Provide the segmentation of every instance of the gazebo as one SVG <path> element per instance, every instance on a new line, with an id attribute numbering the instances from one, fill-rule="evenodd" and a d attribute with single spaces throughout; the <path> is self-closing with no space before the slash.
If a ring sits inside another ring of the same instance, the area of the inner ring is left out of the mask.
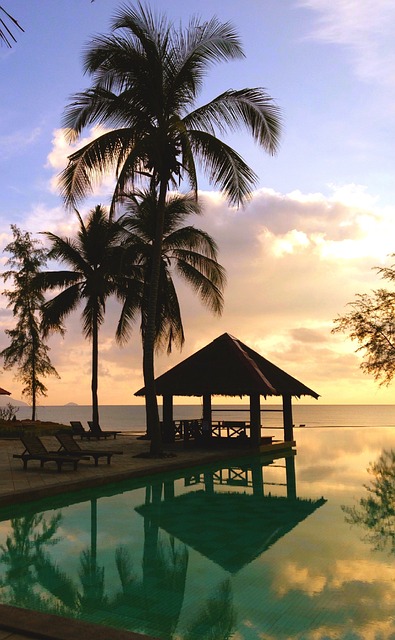
<path id="1" fill-rule="evenodd" d="M 212 395 L 240 397 L 248 396 L 250 400 L 250 436 L 252 445 L 257 446 L 261 445 L 261 418 L 260 397 L 281 396 L 282 402 L 284 442 L 293 442 L 292 397 L 310 396 L 317 399 L 320 395 L 266 359 L 236 338 L 225 332 L 206 346 L 184 360 L 156 379 L 156 394 L 163 396 L 163 420 L 164 430 L 170 429 L 173 422 L 173 396 L 192 396 L 203 397 L 203 421 L 212 426 Z M 136 396 L 145 396 L 145 387 L 135 393 Z"/>

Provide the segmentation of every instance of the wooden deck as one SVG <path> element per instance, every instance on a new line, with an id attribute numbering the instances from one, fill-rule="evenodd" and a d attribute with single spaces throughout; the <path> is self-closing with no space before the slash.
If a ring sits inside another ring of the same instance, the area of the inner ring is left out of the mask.
<path id="1" fill-rule="evenodd" d="M 259 447 L 259 452 L 264 453 L 276 451 L 288 450 L 292 449 L 296 447 L 296 440 L 290 441 L 274 441 L 270 443 L 261 444 Z"/>
<path id="2" fill-rule="evenodd" d="M 226 446 L 249 446 L 250 440 L 250 423 L 246 421 L 212 421 L 210 433 L 205 432 L 203 426 L 201 419 L 195 419 L 187 420 L 183 420 L 174 420 L 173 423 L 174 434 L 172 442 L 179 440 L 192 444 L 194 443 L 205 448 L 216 448 Z M 256 452 L 269 453 L 276 451 L 289 451 L 296 447 L 295 440 L 288 441 L 276 440 L 274 435 L 261 436 L 261 441 L 259 445 L 251 446 L 251 450 Z"/>

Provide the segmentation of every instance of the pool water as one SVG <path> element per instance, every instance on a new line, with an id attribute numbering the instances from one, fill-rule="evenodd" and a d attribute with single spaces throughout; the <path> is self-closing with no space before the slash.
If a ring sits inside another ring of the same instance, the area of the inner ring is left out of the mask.
<path id="1" fill-rule="evenodd" d="M 395 428 L 356 429 L 296 430 L 297 455 L 246 458 L 90 490 L 0 510 L 0 602 L 126 629 L 164 639 L 181 640 L 330 640 L 393 640 L 395 636 Z"/>

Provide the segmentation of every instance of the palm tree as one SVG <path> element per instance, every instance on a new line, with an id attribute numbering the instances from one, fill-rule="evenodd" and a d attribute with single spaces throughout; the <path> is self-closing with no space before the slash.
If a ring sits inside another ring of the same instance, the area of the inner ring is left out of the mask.
<path id="1" fill-rule="evenodd" d="M 79 231 L 75 240 L 60 237 L 50 232 L 45 232 L 52 245 L 48 255 L 49 259 L 55 259 L 70 266 L 70 270 L 46 272 L 41 273 L 40 285 L 46 290 L 54 290 L 60 288 L 61 292 L 42 306 L 44 333 L 52 330 L 64 332 L 63 321 L 81 302 L 85 303 L 82 315 L 84 336 L 92 341 L 92 420 L 95 428 L 99 429 L 98 394 L 98 340 L 99 328 L 104 320 L 106 300 L 113 295 L 117 296 L 120 288 L 128 286 L 129 293 L 132 288 L 129 277 L 120 274 L 122 257 L 119 242 L 121 229 L 117 223 L 110 220 L 106 210 L 99 205 L 90 211 L 86 225 L 79 214 Z"/>
<path id="2" fill-rule="evenodd" d="M 173 278 L 173 273 L 186 281 L 200 297 L 203 303 L 215 314 L 221 314 L 223 306 L 223 290 L 226 279 L 224 268 L 217 262 L 217 245 L 209 234 L 192 226 L 182 226 L 187 216 L 200 213 L 200 206 L 192 194 L 184 195 L 172 193 L 166 201 L 158 298 L 156 313 L 156 330 L 155 345 L 157 352 L 166 348 L 170 354 L 173 344 L 181 348 L 184 342 L 184 333 L 179 302 Z M 150 192 L 143 192 L 131 196 L 125 205 L 125 214 L 117 221 L 125 230 L 124 244 L 132 249 L 132 259 L 142 267 L 143 289 L 139 306 L 141 313 L 141 332 L 144 343 L 147 324 L 153 249 L 155 238 L 155 227 L 157 202 L 154 194 Z M 129 337 L 131 324 L 129 318 L 130 306 L 127 297 L 123 307 L 116 334 L 118 340 L 122 343 Z M 136 311 L 136 297 L 132 290 L 132 318 Z"/>
<path id="3" fill-rule="evenodd" d="M 136 8 L 123 5 L 114 17 L 111 35 L 94 37 L 84 56 L 84 69 L 92 78 L 92 86 L 74 97 L 65 112 L 64 123 L 71 141 L 77 140 L 86 126 L 99 125 L 111 128 L 72 154 L 61 176 L 61 190 L 67 204 L 72 205 L 92 191 L 97 179 L 115 169 L 116 179 L 112 209 L 128 188 L 132 189 L 148 183 L 157 200 L 155 232 L 153 247 L 151 277 L 143 351 L 143 369 L 146 392 L 147 425 L 152 427 L 151 453 L 162 453 L 154 375 L 154 359 L 157 307 L 167 194 L 170 188 L 178 188 L 184 180 L 198 197 L 197 161 L 214 185 L 224 193 L 231 204 L 241 205 L 249 195 L 256 181 L 256 175 L 235 150 L 226 144 L 216 135 L 245 126 L 254 139 L 263 149 L 272 154 L 277 151 L 280 129 L 279 110 L 263 88 L 227 90 L 203 106 L 196 106 L 205 71 L 215 63 L 240 58 L 244 55 L 238 35 L 229 23 L 222 24 L 216 18 L 200 23 L 193 18 L 186 29 L 177 29 L 162 15 L 154 15 L 149 8 L 139 3 Z"/>

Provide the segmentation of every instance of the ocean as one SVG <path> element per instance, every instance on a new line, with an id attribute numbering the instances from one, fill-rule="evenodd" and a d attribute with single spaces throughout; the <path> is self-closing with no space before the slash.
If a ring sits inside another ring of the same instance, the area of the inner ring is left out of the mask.
<path id="1" fill-rule="evenodd" d="M 293 420 L 295 427 L 305 428 L 340 427 L 395 427 L 395 405 L 326 405 L 320 404 L 310 405 L 293 402 Z M 145 405 L 102 405 L 100 409 L 100 424 L 103 429 L 116 429 L 122 431 L 140 431 L 145 430 Z M 37 410 L 37 419 L 44 421 L 52 421 L 64 424 L 69 424 L 70 420 L 79 420 L 84 424 L 91 419 L 91 406 L 67 405 L 65 406 L 39 406 Z M 247 404 L 233 405 L 225 405 L 213 405 L 213 420 L 249 420 L 249 408 Z M 262 404 L 262 426 L 270 428 L 282 428 L 281 405 Z M 195 405 L 174 405 L 174 419 L 193 419 L 202 417 L 202 407 L 199 403 Z M 16 415 L 17 419 L 30 419 L 32 410 L 27 406 L 20 406 Z"/>

